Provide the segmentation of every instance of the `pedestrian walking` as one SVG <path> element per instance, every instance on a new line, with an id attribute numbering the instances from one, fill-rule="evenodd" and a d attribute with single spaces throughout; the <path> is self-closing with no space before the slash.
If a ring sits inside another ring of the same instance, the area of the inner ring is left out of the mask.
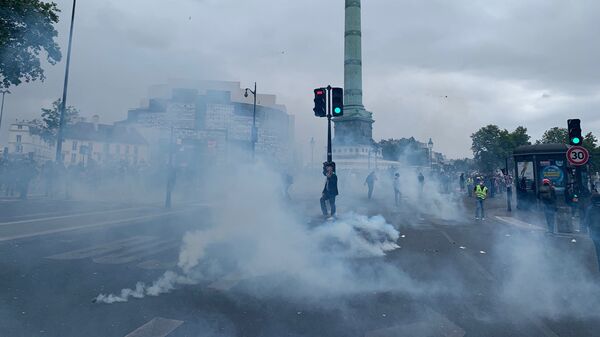
<path id="1" fill-rule="evenodd" d="M 466 184 L 467 182 L 467 189 L 468 197 L 472 197 L 472 193 L 474 188 L 474 180 L 472 176 L 469 176 L 467 179 Z"/>
<path id="2" fill-rule="evenodd" d="M 507 200 L 507 211 L 510 212 L 512 211 L 512 191 L 513 179 L 512 175 L 508 174 L 507 173 L 504 177 L 505 181 L 504 182 L 506 186 Z"/>
<path id="3" fill-rule="evenodd" d="M 377 179 L 377 178 L 374 171 L 372 171 L 366 178 L 364 184 L 368 186 L 368 199 L 371 199 L 372 197 L 375 182 Z"/>
<path id="4" fill-rule="evenodd" d="M 331 164 L 326 167 L 326 180 L 324 188 L 322 192 L 322 196 L 320 200 L 321 209 L 324 217 L 328 217 L 328 212 L 326 202 L 329 202 L 331 213 L 330 219 L 331 218 L 335 217 L 336 211 L 335 199 L 338 194 L 337 181 L 337 177 Z"/>
<path id="5" fill-rule="evenodd" d="M 485 185 L 483 178 L 479 178 L 479 184 L 477 184 L 473 190 L 476 198 L 476 208 L 475 219 L 478 220 L 478 219 L 485 220 L 485 216 L 484 203 L 487 197 L 488 189 Z"/>
<path id="6" fill-rule="evenodd" d="M 600 271 L 600 194 L 594 193 L 591 198 L 591 205 L 587 209 L 585 215 L 584 221 L 584 225 L 588 230 L 590 237 L 594 243 L 598 265 Z"/>
<path id="7" fill-rule="evenodd" d="M 399 181 L 400 176 L 399 173 L 395 173 L 393 183 L 394 192 L 395 196 L 395 206 L 398 207 L 400 206 L 400 199 L 401 195 L 400 190 L 400 179 Z"/>
<path id="8" fill-rule="evenodd" d="M 555 189 L 552 185 L 549 179 L 545 178 L 542 182 L 542 185 L 539 190 L 539 197 L 543 205 L 544 211 L 547 227 L 547 233 L 554 233 L 555 223 L 557 208 L 557 199 Z"/>

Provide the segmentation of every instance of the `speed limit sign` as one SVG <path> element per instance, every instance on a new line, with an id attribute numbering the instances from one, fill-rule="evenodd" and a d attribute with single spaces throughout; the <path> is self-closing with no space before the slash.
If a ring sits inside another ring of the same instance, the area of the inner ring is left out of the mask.
<path id="1" fill-rule="evenodd" d="M 589 153 L 587 149 L 581 146 L 573 146 L 568 149 L 566 156 L 570 164 L 577 166 L 585 165 L 588 162 L 589 158 Z"/>

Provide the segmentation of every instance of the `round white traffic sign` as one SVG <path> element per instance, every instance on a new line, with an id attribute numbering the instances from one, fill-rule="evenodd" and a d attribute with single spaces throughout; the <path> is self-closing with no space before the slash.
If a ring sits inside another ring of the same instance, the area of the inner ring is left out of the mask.
<path id="1" fill-rule="evenodd" d="M 589 153 L 587 149 L 581 146 L 573 146 L 568 149 L 566 156 L 570 164 L 577 166 L 584 165 L 588 162 L 589 158 Z"/>

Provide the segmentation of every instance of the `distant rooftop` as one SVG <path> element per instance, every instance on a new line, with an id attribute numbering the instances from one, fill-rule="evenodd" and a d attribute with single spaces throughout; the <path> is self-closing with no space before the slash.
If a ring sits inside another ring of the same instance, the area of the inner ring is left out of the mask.
<path id="1" fill-rule="evenodd" d="M 122 126 L 109 125 L 105 124 L 97 124 L 90 122 L 79 122 L 68 126 L 65 130 L 65 138 L 86 141 L 92 141 L 112 143 L 116 143 L 138 145 L 147 145 L 146 141 L 135 129 Z"/>

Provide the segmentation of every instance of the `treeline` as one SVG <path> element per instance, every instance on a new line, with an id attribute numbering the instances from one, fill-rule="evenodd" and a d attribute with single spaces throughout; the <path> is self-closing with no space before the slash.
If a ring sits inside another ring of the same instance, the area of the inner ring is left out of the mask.
<path id="1" fill-rule="evenodd" d="M 471 135 L 472 143 L 472 150 L 477 168 L 483 172 L 489 172 L 505 166 L 508 159 L 510 168 L 512 164 L 512 153 L 515 148 L 524 145 L 531 145 L 530 137 L 527 133 L 527 127 L 519 126 L 511 132 L 496 125 L 488 125 L 481 128 Z M 590 132 L 585 135 L 581 145 L 589 151 L 591 156 L 590 163 L 591 172 L 596 172 L 600 171 L 600 149 L 597 138 Z M 545 131 L 541 138 L 535 141 L 535 144 L 560 143 L 564 144 L 568 143 L 568 131 L 566 128 L 554 127 Z"/>

